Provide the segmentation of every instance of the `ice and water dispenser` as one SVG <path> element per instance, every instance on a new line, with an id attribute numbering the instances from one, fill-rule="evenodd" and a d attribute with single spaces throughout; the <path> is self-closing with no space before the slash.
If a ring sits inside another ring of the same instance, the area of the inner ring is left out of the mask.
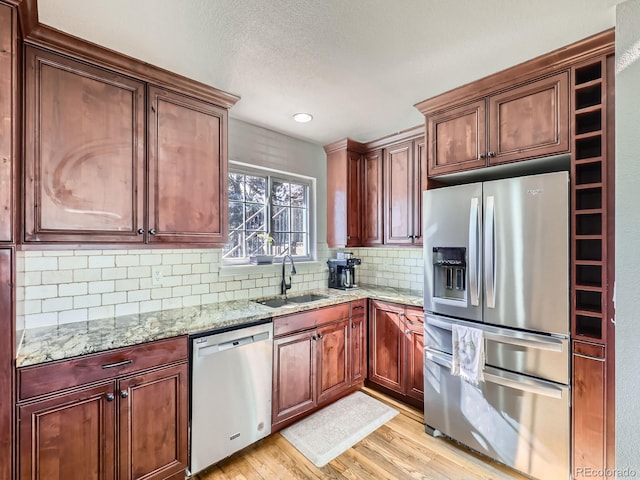
<path id="1" fill-rule="evenodd" d="M 434 296 L 445 299 L 462 300 L 466 300 L 466 248 L 462 247 L 433 247 L 432 259 L 434 274 Z"/>

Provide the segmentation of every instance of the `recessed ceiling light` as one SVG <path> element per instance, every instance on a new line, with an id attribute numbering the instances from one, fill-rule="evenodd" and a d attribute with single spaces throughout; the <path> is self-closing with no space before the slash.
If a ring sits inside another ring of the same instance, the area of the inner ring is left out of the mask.
<path id="1" fill-rule="evenodd" d="M 293 115 L 294 120 L 300 123 L 306 123 L 310 122 L 313 118 L 312 114 L 306 113 L 297 113 Z"/>

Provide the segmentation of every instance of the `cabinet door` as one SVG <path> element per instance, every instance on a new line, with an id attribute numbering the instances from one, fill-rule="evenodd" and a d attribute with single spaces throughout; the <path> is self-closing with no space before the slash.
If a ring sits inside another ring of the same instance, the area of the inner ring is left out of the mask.
<path id="1" fill-rule="evenodd" d="M 0 371 L 0 419 L 0 467 L 0 478 L 12 478 L 11 473 L 14 434 L 13 429 L 14 406 L 12 393 L 13 389 L 12 381 L 14 374 L 15 357 L 14 353 L 15 345 L 14 335 L 15 325 L 13 312 L 12 271 L 12 249 L 0 249 L 0 333 Z"/>
<path id="2" fill-rule="evenodd" d="M 331 399 L 351 386 L 348 349 L 349 345 L 349 319 L 340 321 L 317 329 L 317 351 L 318 355 L 317 366 L 318 388 L 318 404 Z"/>
<path id="3" fill-rule="evenodd" d="M 187 392 L 188 365 L 184 363 L 120 380 L 117 391 L 119 406 L 119 448 L 120 480 L 153 479 L 162 480 L 185 470 L 187 466 L 187 453 L 188 415 Z"/>
<path id="4" fill-rule="evenodd" d="M 53 479 L 76 480 L 115 480 L 115 429 L 117 401 L 113 399 L 115 383 L 109 383 L 58 396 L 19 407 L 19 479 L 24 480 L 49 480 Z"/>
<path id="5" fill-rule="evenodd" d="M 564 72 L 559 74 L 489 97 L 489 165 L 498 164 L 535 157 L 540 157 L 569 152 L 568 73 Z"/>
<path id="6" fill-rule="evenodd" d="M 360 192 L 361 184 L 361 163 L 360 154 L 352 152 L 347 152 L 348 179 L 347 180 L 347 195 L 348 199 L 347 208 L 347 238 L 346 247 L 361 246 L 362 220 L 360 202 L 361 196 Z"/>
<path id="7" fill-rule="evenodd" d="M 0 4 L 0 242 L 9 242 L 13 240 L 14 188 L 14 144 L 16 140 L 14 134 L 14 109 L 17 104 L 14 100 L 16 89 L 15 85 L 16 73 L 16 45 L 17 27 L 14 10 L 8 6 Z M 0 467 L 0 474 L 4 471 Z"/>
<path id="8" fill-rule="evenodd" d="M 370 306 L 369 323 L 369 380 L 399 393 L 404 393 L 405 384 L 402 363 L 404 358 L 405 338 L 401 316 L 404 312 L 404 307 L 377 301 L 373 301 Z"/>
<path id="9" fill-rule="evenodd" d="M 426 143 L 424 137 L 414 140 L 414 172 L 413 174 L 416 180 L 416 189 L 413 195 L 413 245 L 423 245 L 422 228 L 422 203 L 423 191 L 427 189 L 427 166 Z"/>
<path id="10" fill-rule="evenodd" d="M 407 380 L 406 389 L 406 394 L 410 397 L 422 402 L 424 398 L 424 354 L 423 343 L 424 337 L 423 310 L 418 308 L 407 307 L 404 318 L 405 322 L 405 332 L 407 344 L 406 355 L 406 376 Z"/>
<path id="11" fill-rule="evenodd" d="M 428 153 L 428 175 L 432 176 L 482 167 L 486 165 L 486 107 L 484 98 L 480 100 L 427 117 Z"/>
<path id="12" fill-rule="evenodd" d="M 414 194 L 419 187 L 419 177 L 414 176 L 413 143 L 409 141 L 385 150 L 384 161 L 385 196 L 384 239 L 385 244 L 413 244 L 413 228 L 414 218 L 413 214 Z"/>
<path id="13" fill-rule="evenodd" d="M 155 87 L 149 87 L 149 199 L 149 222 L 148 229 L 150 242 L 194 243 L 221 245 L 227 242 L 227 153 L 226 148 L 227 126 L 227 110 L 198 100 Z"/>
<path id="14" fill-rule="evenodd" d="M 52 53 L 27 46 L 25 52 L 25 241 L 99 242 L 143 242 L 144 235 L 137 233 L 143 226 L 145 132 L 144 127 L 144 84 L 124 76 L 86 65 Z"/>
<path id="15" fill-rule="evenodd" d="M 366 154 L 363 158 L 363 199 L 362 206 L 363 226 L 362 243 L 367 246 L 381 245 L 383 240 L 383 159 L 381 150 L 375 150 Z"/>
<path id="16" fill-rule="evenodd" d="M 351 317 L 351 323 L 350 335 L 350 351 L 351 385 L 363 382 L 366 376 L 367 355 L 366 340 L 366 316 L 363 314 Z"/>
<path id="17" fill-rule="evenodd" d="M 574 478 L 585 478 L 578 472 L 590 470 L 601 471 L 606 468 L 606 385 L 604 347 L 581 342 L 574 342 L 573 367 L 573 400 L 572 404 L 573 420 L 573 458 Z"/>
<path id="18" fill-rule="evenodd" d="M 305 332 L 288 335 L 274 339 L 273 386 L 272 424 L 276 424 L 312 408 L 316 405 L 317 393 L 317 378 L 316 374 L 317 368 L 316 334 L 315 330 L 305 331 Z"/>

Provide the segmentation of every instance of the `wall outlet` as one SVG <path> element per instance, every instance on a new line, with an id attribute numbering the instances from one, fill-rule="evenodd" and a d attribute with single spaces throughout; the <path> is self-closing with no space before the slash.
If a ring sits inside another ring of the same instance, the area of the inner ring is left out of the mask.
<path id="1" fill-rule="evenodd" d="M 163 277 L 163 273 L 161 269 L 159 268 L 154 268 L 152 271 L 152 285 L 162 285 Z"/>

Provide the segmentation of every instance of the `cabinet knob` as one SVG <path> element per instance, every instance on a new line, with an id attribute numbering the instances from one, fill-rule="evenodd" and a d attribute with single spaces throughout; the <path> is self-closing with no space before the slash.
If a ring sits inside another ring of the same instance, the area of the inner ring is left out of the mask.
<path id="1" fill-rule="evenodd" d="M 108 393 L 106 396 L 106 400 L 109 402 L 113 401 L 115 397 L 113 393 Z"/>
<path id="2" fill-rule="evenodd" d="M 492 158 L 490 157 L 494 157 L 496 156 L 495 152 L 489 151 L 488 154 L 489 157 Z"/>
<path id="3" fill-rule="evenodd" d="M 124 390 L 123 389 L 120 393 L 121 398 L 123 398 L 123 399 L 128 397 L 128 391 Z"/>
<path id="4" fill-rule="evenodd" d="M 157 235 L 155 234 L 157 233 L 155 229 L 153 229 L 153 228 L 149 230 L 149 234 L 153 235 Z"/>
<path id="5" fill-rule="evenodd" d="M 322 339 L 323 337 L 323 335 L 322 334 L 318 334 L 318 339 Z"/>
<path id="6" fill-rule="evenodd" d="M 352 324 L 351 328 L 354 329 L 358 328 L 357 327 L 357 325 L 356 324 Z"/>
<path id="7" fill-rule="evenodd" d="M 406 331 L 405 329 L 405 334 L 408 335 L 409 335 L 411 331 L 408 329 Z"/>
<path id="8" fill-rule="evenodd" d="M 318 339 L 316 335 L 314 335 L 310 338 L 312 338 L 312 340 L 316 341 Z"/>
<path id="9" fill-rule="evenodd" d="M 482 153 L 478 155 L 478 159 L 481 160 L 486 158 L 486 155 L 483 153 Z"/>
<path id="10" fill-rule="evenodd" d="M 139 228 L 137 231 L 138 234 L 140 235 L 144 234 L 144 230 L 143 228 Z"/>

